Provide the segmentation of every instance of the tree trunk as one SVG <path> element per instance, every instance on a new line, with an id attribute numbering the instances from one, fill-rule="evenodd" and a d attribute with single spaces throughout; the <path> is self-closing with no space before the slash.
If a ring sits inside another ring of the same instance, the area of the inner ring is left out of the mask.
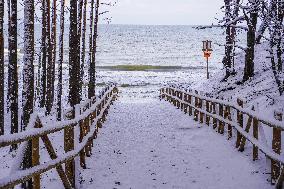
<path id="1" fill-rule="evenodd" d="M 60 23 L 60 27 L 59 46 L 59 52 L 58 71 L 58 84 L 57 103 L 57 120 L 60 121 L 61 121 L 62 115 L 62 87 L 63 83 L 62 74 L 63 63 L 64 55 L 64 26 L 65 8 L 65 0 L 62 0 L 61 3 L 61 8 Z"/>
<path id="2" fill-rule="evenodd" d="M 8 75 L 9 73 L 8 80 L 8 90 L 9 96 L 8 94 L 10 104 L 11 120 L 11 134 L 16 133 L 18 133 L 18 80 L 17 59 L 17 0 L 11 0 L 11 11 L 10 24 L 9 29 L 10 27 L 9 34 L 9 60 Z M 13 149 L 14 149 L 18 146 L 17 145 L 13 145 Z"/>
<path id="3" fill-rule="evenodd" d="M 91 0 L 90 21 L 90 25 L 89 42 L 89 65 L 88 63 L 89 67 L 89 74 L 88 78 L 89 76 L 88 89 L 88 97 L 89 99 L 94 95 L 91 93 L 90 86 L 90 65 L 92 61 L 93 49 L 93 28 L 94 20 L 93 21 L 94 14 L 94 0 Z"/>
<path id="4" fill-rule="evenodd" d="M 276 83 L 277 84 L 280 95 L 284 95 L 284 87 L 283 72 L 282 68 L 283 60 L 282 58 L 283 54 L 283 49 L 282 51 L 283 45 L 283 37 L 284 33 L 283 28 L 282 22 L 283 24 L 283 4 L 279 3 L 282 1 L 275 0 L 271 1 L 272 5 L 271 19 L 273 22 L 271 23 L 271 27 L 269 27 L 270 37 L 270 51 L 272 67 L 273 72 Z M 276 53 L 274 52 L 276 49 Z"/>
<path id="5" fill-rule="evenodd" d="M 232 26 L 228 25 L 226 27 L 226 42 L 225 51 L 225 55 L 223 63 L 226 70 L 226 72 L 225 79 L 227 79 L 231 74 L 231 70 L 230 72 L 232 65 L 232 45 L 233 47 L 231 32 L 231 27 Z M 230 9 L 231 0 L 224 0 L 225 6 L 225 11 L 226 23 L 230 22 L 231 8 Z"/>
<path id="6" fill-rule="evenodd" d="M 52 97 L 53 93 L 52 88 L 52 77 L 53 72 L 52 69 L 53 65 L 52 60 L 52 50 L 53 48 L 51 42 L 50 29 L 51 31 L 50 20 L 50 0 L 47 0 L 46 13 L 46 18 L 47 28 L 46 32 L 47 40 L 47 78 L 46 97 L 46 105 L 45 103 L 46 109 L 46 113 L 49 114 L 50 114 L 52 107 Z"/>
<path id="7" fill-rule="evenodd" d="M 81 48 L 81 44 L 82 30 L 82 24 L 83 10 L 84 0 L 80 0 L 79 2 L 78 13 L 78 34 L 77 32 L 79 43 L 78 41 L 79 45 L 77 49 L 78 51 L 78 61 L 79 63 L 81 59 L 80 58 L 81 54 L 80 52 Z M 81 74 L 80 75 L 80 100 L 82 100 L 82 93 L 83 81 L 81 77 Z M 81 69 L 83 68 L 80 68 L 80 73 L 81 73 Z"/>
<path id="8" fill-rule="evenodd" d="M 54 101 L 54 94 L 55 76 L 55 72 L 56 54 L 56 42 L 57 44 L 56 37 L 57 37 L 56 32 L 57 29 L 56 24 L 57 15 L 56 13 L 57 9 L 56 2 L 58 1 L 54 0 L 53 0 L 52 13 L 52 24 L 51 41 L 52 54 L 51 69 L 51 81 L 50 88 L 51 86 L 50 93 L 51 97 L 50 98 L 50 106 L 48 110 L 50 111 L 52 108 Z"/>
<path id="9" fill-rule="evenodd" d="M 75 0 L 70 0 L 70 23 L 69 44 L 69 93 L 69 102 L 72 107 L 76 106 L 75 105 L 80 103 L 80 63 L 78 60 L 78 56 L 80 56 L 78 53 L 79 44 L 77 28 L 77 1 Z"/>
<path id="10" fill-rule="evenodd" d="M 42 54 L 41 59 L 41 75 L 40 98 L 40 106 L 42 109 L 45 105 L 46 89 L 46 79 L 47 73 L 46 68 L 47 50 L 47 36 L 46 11 L 46 0 L 42 0 L 42 28 L 41 47 Z"/>
<path id="11" fill-rule="evenodd" d="M 81 71 L 80 75 L 82 84 L 84 84 L 84 75 L 85 63 L 85 59 L 86 43 L 86 24 L 87 8 L 87 0 L 84 0 L 83 17 L 82 35 L 82 39 L 81 41 L 82 45 L 81 54 Z M 83 86 L 85 85 L 82 85 L 82 87 L 81 91 L 83 91 L 84 87 Z"/>
<path id="12" fill-rule="evenodd" d="M 96 2 L 95 14 L 94 27 L 93 42 L 92 59 L 90 64 L 89 73 L 90 77 L 89 86 L 89 98 L 95 96 L 95 92 L 96 74 L 96 65 L 95 67 L 96 62 L 96 58 L 97 40 L 98 23 L 99 15 L 99 7 L 100 1 L 98 0 Z"/>
<path id="13" fill-rule="evenodd" d="M 237 35 L 236 31 L 236 27 L 232 27 L 231 30 L 231 42 L 229 42 L 233 45 L 232 48 L 232 55 L 231 60 L 232 60 L 231 64 L 233 68 L 232 73 L 229 74 L 234 74 L 235 72 L 234 58 L 235 54 L 235 45 L 234 47 L 236 40 L 236 35 Z M 240 0 L 236 0 L 235 2 L 235 6 L 233 12 L 233 20 L 237 18 L 238 18 L 239 14 L 240 6 L 239 8 L 240 2 Z M 233 24 L 235 25 L 238 23 L 236 22 Z"/>
<path id="14" fill-rule="evenodd" d="M 277 3 L 277 10 L 278 8 L 277 15 L 277 42 L 276 40 L 277 46 L 277 57 L 278 63 L 277 61 L 278 71 L 281 72 L 282 70 L 282 57 L 283 53 L 282 44 L 283 38 L 282 40 L 283 30 L 283 8 L 284 8 L 283 4 L 284 4 L 283 0 L 278 0 Z"/>
<path id="15" fill-rule="evenodd" d="M 245 65 L 244 72 L 243 81 L 247 81 L 250 78 L 254 76 L 254 55 L 255 45 L 256 29 L 258 14 L 256 10 L 254 10 L 254 11 L 250 13 L 250 17 L 248 23 L 247 42 L 247 46 L 245 58 Z"/>
<path id="16" fill-rule="evenodd" d="M 271 21 L 271 15 L 272 17 L 271 12 L 272 14 L 273 7 L 275 7 L 274 1 L 270 1 L 270 4 L 268 8 L 267 12 L 264 16 L 264 18 L 260 26 L 259 27 L 259 28 L 256 35 L 256 44 L 260 44 L 260 42 L 265 31 L 268 27 Z"/>
<path id="17" fill-rule="evenodd" d="M 23 75 L 23 88 L 22 97 L 23 109 L 23 113 L 21 121 L 21 126 L 22 130 L 26 130 L 26 128 L 29 122 L 31 114 L 33 113 L 34 91 L 34 68 L 33 64 L 34 60 L 34 0 L 25 0 L 24 3 L 24 42 Z M 26 169 L 32 166 L 31 157 L 32 150 L 31 147 L 31 142 L 27 142 L 29 143 L 25 153 L 25 157 L 23 161 L 23 168 Z M 21 185 L 25 188 L 32 188 L 32 179 Z"/>
<path id="18" fill-rule="evenodd" d="M 4 34 L 3 30 L 4 20 L 4 0 L 0 0 L 0 135 L 3 135 L 4 133 Z"/>

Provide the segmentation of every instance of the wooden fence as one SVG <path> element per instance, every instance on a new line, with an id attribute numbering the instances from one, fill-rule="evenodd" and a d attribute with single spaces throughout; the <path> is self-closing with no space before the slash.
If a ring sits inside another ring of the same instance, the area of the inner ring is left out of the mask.
<path id="1" fill-rule="evenodd" d="M 241 99 L 237 99 L 237 103 L 233 103 L 204 96 L 199 94 L 198 91 L 185 91 L 172 87 L 167 87 L 160 89 L 160 97 L 168 101 L 175 106 L 191 116 L 194 116 L 194 120 L 209 125 L 207 126 L 213 125 L 213 129 L 217 129 L 218 133 L 223 134 L 227 133 L 227 139 L 229 140 L 235 138 L 236 140 L 235 147 L 241 152 L 243 152 L 247 141 L 251 142 L 252 146 L 252 157 L 254 161 L 258 159 L 259 155 L 259 151 L 263 152 L 267 158 L 271 159 L 271 183 L 276 185 L 276 189 L 281 189 L 284 178 L 284 171 L 283 167 L 284 163 L 284 158 L 281 154 L 281 134 L 284 129 L 283 116 L 283 112 L 275 112 L 275 118 L 272 120 L 268 120 L 255 112 L 255 106 L 251 110 L 243 107 L 244 103 Z M 272 129 L 271 147 L 267 144 L 267 140 L 265 136 L 263 126 Z M 234 128 L 236 132 L 236 137 L 233 137 L 233 132 Z"/>
<path id="2" fill-rule="evenodd" d="M 65 115 L 65 121 L 52 122 L 52 125 L 45 126 L 45 125 L 38 116 L 34 116 L 30 123 L 27 131 L 11 135 L 5 135 L 0 137 L 0 148 L 15 144 L 22 143 L 21 147 L 17 153 L 22 154 L 22 157 L 16 166 L 18 168 L 5 178 L 0 179 L 0 188 L 12 188 L 18 184 L 25 183 L 26 188 L 32 188 L 37 189 L 41 188 L 41 174 L 55 168 L 65 188 L 76 188 L 76 184 L 79 179 L 76 170 L 78 170 L 79 164 L 82 168 L 86 168 L 85 158 L 90 156 L 92 152 L 92 148 L 93 140 L 97 137 L 98 129 L 101 128 L 102 124 L 105 120 L 110 106 L 117 96 L 118 91 L 116 86 L 108 86 L 103 90 L 98 99 L 95 97 L 83 103 L 68 111 Z M 64 131 L 64 149 L 65 153 L 61 156 L 58 156 L 55 149 L 52 145 L 49 134 L 60 132 L 60 131 Z M 40 165 L 40 139 L 42 140 L 51 160 Z M 24 162 L 30 167 L 23 170 L 22 166 Z M 78 157 L 79 161 L 75 161 L 75 158 Z M 63 167 L 65 164 L 65 170 Z"/>

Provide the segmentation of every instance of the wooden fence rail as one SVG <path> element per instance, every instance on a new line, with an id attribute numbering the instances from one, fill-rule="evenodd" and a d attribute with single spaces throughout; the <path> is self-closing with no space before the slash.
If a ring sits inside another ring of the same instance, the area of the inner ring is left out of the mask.
<path id="1" fill-rule="evenodd" d="M 19 184 L 24 183 L 26 188 L 32 188 L 37 189 L 41 188 L 41 174 L 55 168 L 65 188 L 76 188 L 76 182 L 78 182 L 76 171 L 80 165 L 82 168 L 86 168 L 85 158 L 90 156 L 92 152 L 92 147 L 93 141 L 97 136 L 98 131 L 101 127 L 106 118 L 110 106 L 116 98 L 118 93 L 118 90 L 116 86 L 107 86 L 102 92 L 97 99 L 95 97 L 81 104 L 66 112 L 64 121 L 45 123 L 37 116 L 33 116 L 29 124 L 28 130 L 24 132 L 11 135 L 0 136 L 0 148 L 14 144 L 21 143 L 21 147 L 17 153 L 22 157 L 21 161 L 15 166 L 19 169 L 11 172 L 11 174 L 4 178 L 0 179 L 0 188 L 12 188 Z M 48 135 L 54 133 L 61 131 L 64 131 L 64 155 L 58 156 Z M 42 140 L 51 160 L 40 165 L 40 139 Z M 22 167 L 24 161 L 28 162 L 29 167 Z M 79 160 L 79 165 L 77 165 L 75 160 L 78 156 Z"/>
<path id="2" fill-rule="evenodd" d="M 198 91 L 186 91 L 173 87 L 167 87 L 160 89 L 160 97 L 164 99 L 183 111 L 187 114 L 194 116 L 194 120 L 202 123 L 206 123 L 207 126 L 213 125 L 213 129 L 217 129 L 217 133 L 224 134 L 227 132 L 228 140 L 233 138 L 233 127 L 236 132 L 236 143 L 235 147 L 241 152 L 245 150 L 246 141 L 252 142 L 252 157 L 254 161 L 258 159 L 259 155 L 259 151 L 263 152 L 267 158 L 271 159 L 271 183 L 276 185 L 276 189 L 281 189 L 283 184 L 284 176 L 284 171 L 283 167 L 284 163 L 284 158 L 281 154 L 281 135 L 284 130 L 283 116 L 283 112 L 275 112 L 275 120 L 268 120 L 264 118 L 259 114 L 257 114 L 254 106 L 251 110 L 243 107 L 244 103 L 241 99 L 238 99 L 236 103 L 229 102 L 200 95 Z M 272 129 L 271 148 L 267 143 L 263 128 L 265 126 Z"/>

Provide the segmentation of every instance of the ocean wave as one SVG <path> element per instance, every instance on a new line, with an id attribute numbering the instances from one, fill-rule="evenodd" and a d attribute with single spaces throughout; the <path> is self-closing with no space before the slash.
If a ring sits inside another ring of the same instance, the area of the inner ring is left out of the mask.
<path id="1" fill-rule="evenodd" d="M 202 66 L 189 66 L 185 67 L 179 66 L 170 66 L 152 65 L 114 65 L 112 66 L 98 66 L 96 67 L 100 70 L 106 70 L 123 71 L 169 71 L 186 70 L 191 70 L 201 69 L 205 68 Z"/>

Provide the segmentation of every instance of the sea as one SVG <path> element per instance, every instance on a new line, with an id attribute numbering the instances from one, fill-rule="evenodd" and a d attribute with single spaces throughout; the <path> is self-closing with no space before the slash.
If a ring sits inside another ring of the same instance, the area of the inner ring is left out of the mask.
<path id="1" fill-rule="evenodd" d="M 203 56 L 202 47 L 202 41 L 211 39 L 213 52 L 209 60 L 209 71 L 211 75 L 223 68 L 222 61 L 224 54 L 225 33 L 223 28 L 212 28 L 200 29 L 196 26 L 150 25 L 109 25 L 99 25 L 98 37 L 97 68 L 97 86 L 103 86 L 111 82 L 123 87 L 140 87 L 159 86 L 170 83 L 189 84 L 206 79 L 206 60 Z M 69 25 L 65 26 L 64 46 L 64 74 L 66 91 L 68 91 L 68 40 Z M 35 73 L 37 71 L 40 48 L 41 25 L 35 25 L 35 39 L 36 43 L 35 48 Z M 21 25 L 19 27 L 19 44 L 18 55 L 20 67 L 23 56 L 23 29 Z M 238 41 L 241 45 L 245 43 L 245 34 L 240 33 Z M 85 67 L 85 82 L 87 82 L 88 59 L 87 57 Z M 87 31 L 87 49 L 86 53 L 88 53 L 88 37 L 89 33 Z M 5 51 L 7 57 L 7 43 L 5 40 Z M 57 37 L 59 34 L 59 28 L 57 31 Z M 238 48 L 235 53 L 238 53 Z"/>

